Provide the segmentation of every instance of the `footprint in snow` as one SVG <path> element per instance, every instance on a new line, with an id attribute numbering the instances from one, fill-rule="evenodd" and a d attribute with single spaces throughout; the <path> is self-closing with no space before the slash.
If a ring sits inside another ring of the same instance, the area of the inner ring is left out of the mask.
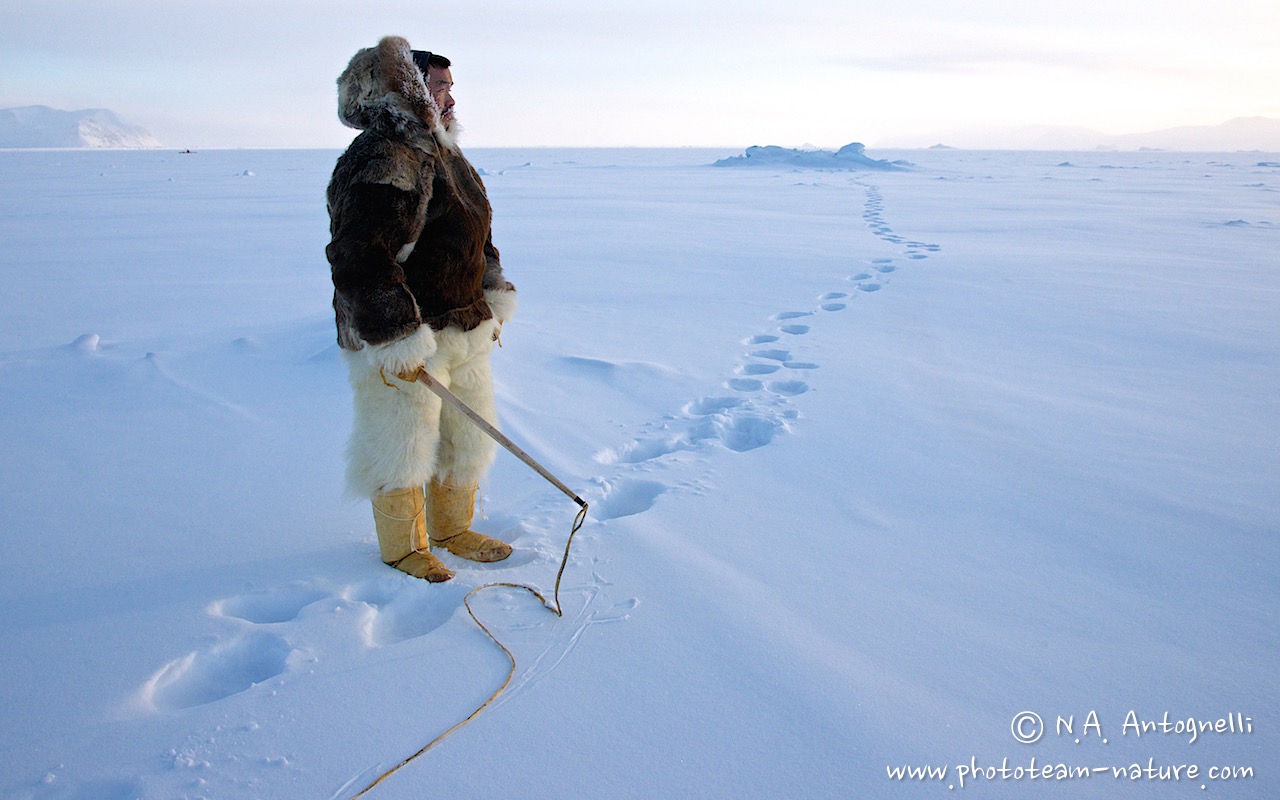
<path id="1" fill-rule="evenodd" d="M 353 604 L 366 606 L 371 611 L 363 617 L 362 626 L 366 642 L 370 646 L 378 647 L 392 645 L 429 634 L 447 622 L 461 603 L 467 588 L 453 583 L 433 584 L 397 575 L 388 575 L 351 585 L 344 590 L 342 597 Z"/>
<path id="2" fill-rule="evenodd" d="M 652 508 L 658 497 L 667 490 L 667 486 L 656 481 L 633 479 L 626 479 L 613 482 L 602 482 L 603 496 L 591 505 L 593 516 L 602 521 L 616 519 L 642 513 Z"/>
<path id="3" fill-rule="evenodd" d="M 684 412 L 692 416 L 706 416 L 727 411 L 741 406 L 743 402 L 741 398 L 733 397 L 708 397 L 693 401 L 685 406 Z"/>
<path id="4" fill-rule="evenodd" d="M 232 617 L 256 624 L 282 623 L 295 619 L 305 607 L 327 596 L 327 592 L 303 585 L 292 585 L 269 590 L 252 592 L 218 601 L 211 606 L 210 613 L 216 616 Z"/>
<path id="5" fill-rule="evenodd" d="M 289 671 L 297 651 L 289 639 L 290 628 L 305 610 L 325 601 L 335 604 L 335 609 L 350 612 L 341 617 L 360 627 L 356 632 L 368 647 L 385 646 L 427 635 L 448 621 L 461 602 L 467 587 L 451 584 L 433 585 L 394 573 L 346 587 L 336 593 L 301 582 L 266 590 L 257 590 L 213 602 L 207 610 L 210 615 L 235 622 L 241 629 L 226 639 L 166 663 L 145 682 L 136 695 L 141 707 L 156 711 L 174 711 L 212 703 L 236 695 Z M 533 558 L 532 553 L 523 553 L 525 562 Z"/>
<path id="6" fill-rule="evenodd" d="M 850 297 L 848 292 L 828 292 L 817 299 L 824 301 L 820 307 L 824 311 L 844 311 L 846 307 L 845 303 L 831 301 L 845 300 L 846 297 Z"/>
<path id="7" fill-rule="evenodd" d="M 892 226 L 883 217 L 884 205 L 883 197 L 877 186 L 865 184 L 855 180 L 853 183 L 864 187 L 866 194 L 862 219 L 871 232 L 882 240 L 897 245 L 904 245 L 906 257 L 917 260 L 929 257 L 920 251 L 921 249 L 936 253 L 942 249 L 939 245 L 907 239 L 894 233 Z"/>
<path id="8" fill-rule="evenodd" d="M 712 418 L 701 424 L 695 431 L 695 437 L 703 440 L 708 439 L 718 441 L 731 450 L 737 452 L 746 452 L 769 444 L 777 433 L 785 428 L 785 423 L 765 415 L 757 414 L 742 414 L 738 415 L 723 415 Z"/>
<path id="9" fill-rule="evenodd" d="M 808 385 L 803 381 L 796 380 L 792 381 L 780 381 L 768 383 L 767 389 L 773 393 L 785 396 L 795 396 L 808 391 Z"/>
<path id="10" fill-rule="evenodd" d="M 594 456 L 597 462 L 605 464 L 619 463 L 624 464 L 638 464 L 654 460 L 682 450 L 689 449 L 689 445 L 681 435 L 672 435 L 663 437 L 652 437 L 636 440 L 617 449 L 607 449 Z"/>
<path id="11" fill-rule="evenodd" d="M 202 651 L 196 651 L 168 663 L 153 675 L 141 689 L 140 698 L 146 706 L 156 710 L 174 711 L 207 704 L 238 694 L 285 672 L 293 649 L 283 637 L 271 632 L 251 631 Z"/>
<path id="12" fill-rule="evenodd" d="M 790 359 L 790 354 L 788 350 L 774 349 L 764 350 L 754 351 L 749 354 L 752 357 L 782 362 Z"/>

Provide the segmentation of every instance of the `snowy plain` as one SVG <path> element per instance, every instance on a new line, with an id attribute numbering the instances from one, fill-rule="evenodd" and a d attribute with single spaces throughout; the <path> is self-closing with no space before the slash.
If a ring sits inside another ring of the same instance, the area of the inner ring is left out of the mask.
<path id="1" fill-rule="evenodd" d="M 728 150 L 536 150 L 474 150 L 495 208 L 495 240 L 522 302 L 494 358 L 502 427 L 592 504 L 566 570 L 560 619 L 519 590 L 487 589 L 473 605 L 519 661 L 513 686 L 481 716 L 371 791 L 369 798 L 1183 797 L 1256 798 L 1280 796 L 1280 441 L 1280 155 L 1262 154 L 909 151 L 870 154 L 913 163 L 903 171 L 711 168 Z M 333 336 L 323 194 L 336 151 L 100 152 L 0 152 L 0 441 L 0 796 L 19 798 L 345 798 L 466 716 L 502 683 L 508 663 L 461 607 L 468 589 L 497 579 L 551 587 L 575 507 L 504 453 L 483 488 L 485 528 L 517 546 L 510 562 L 484 566 L 450 560 L 459 577 L 433 587 L 380 564 L 367 503 L 344 498 L 341 478 L 350 394 Z M 1178 732 L 1187 719 L 1247 724 L 1248 732 Z M 1030 768 L 1061 764 L 1098 772 L 1034 776 Z M 947 769 L 924 780 L 893 775 L 907 766 Z M 1211 766 L 1252 769 L 1232 780 L 1208 777 Z"/>

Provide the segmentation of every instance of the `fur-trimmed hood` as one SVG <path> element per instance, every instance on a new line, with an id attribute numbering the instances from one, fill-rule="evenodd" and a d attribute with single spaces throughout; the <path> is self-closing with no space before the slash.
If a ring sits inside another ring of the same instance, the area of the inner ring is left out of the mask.
<path id="1" fill-rule="evenodd" d="M 389 36 L 374 47 L 357 52 L 339 80 L 340 119 L 361 131 L 337 162 L 326 193 L 332 239 L 326 249 L 335 289 L 334 308 L 340 346 L 352 351 L 404 339 L 424 324 L 436 332 L 452 326 L 468 332 L 496 315 L 503 321 L 514 311 L 514 288 L 504 277 L 497 249 L 492 245 L 492 210 L 480 176 L 441 126 L 438 106 L 431 99 L 405 39 Z"/>
<path id="2" fill-rule="evenodd" d="M 403 135 L 412 131 L 423 130 L 430 132 L 443 131 L 439 108 L 428 92 L 422 74 L 413 61 L 409 41 L 397 36 L 386 36 L 374 47 L 357 51 L 337 81 L 338 91 L 338 117 L 344 125 L 359 130 L 379 130 Z"/>

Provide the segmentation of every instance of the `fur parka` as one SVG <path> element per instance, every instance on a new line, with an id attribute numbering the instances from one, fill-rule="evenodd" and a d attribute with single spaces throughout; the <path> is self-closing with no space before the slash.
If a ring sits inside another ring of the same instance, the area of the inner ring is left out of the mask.
<path id="1" fill-rule="evenodd" d="M 409 43 L 400 37 L 386 37 L 375 47 L 358 51 L 338 80 L 339 116 L 344 124 L 362 131 L 338 160 L 326 193 L 332 239 L 326 249 L 335 291 L 333 300 L 339 345 L 349 351 L 404 340 L 424 325 L 437 332 L 453 325 L 467 332 L 490 318 L 506 319 L 515 308 L 514 288 L 505 278 L 491 236 L 491 208 L 481 179 L 440 122 L 440 112 L 412 58 Z"/>

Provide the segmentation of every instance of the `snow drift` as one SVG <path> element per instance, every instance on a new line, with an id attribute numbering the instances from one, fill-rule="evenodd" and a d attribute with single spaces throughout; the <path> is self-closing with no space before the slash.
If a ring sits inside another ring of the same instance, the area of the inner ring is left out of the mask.
<path id="1" fill-rule="evenodd" d="M 901 170 L 911 165 L 905 161 L 885 161 L 871 158 L 865 154 L 865 146 L 857 141 L 844 146 L 835 152 L 817 149 L 790 149 L 772 145 L 748 147 L 742 155 L 717 160 L 714 165 L 720 167 L 781 167 L 836 169 Z"/>

